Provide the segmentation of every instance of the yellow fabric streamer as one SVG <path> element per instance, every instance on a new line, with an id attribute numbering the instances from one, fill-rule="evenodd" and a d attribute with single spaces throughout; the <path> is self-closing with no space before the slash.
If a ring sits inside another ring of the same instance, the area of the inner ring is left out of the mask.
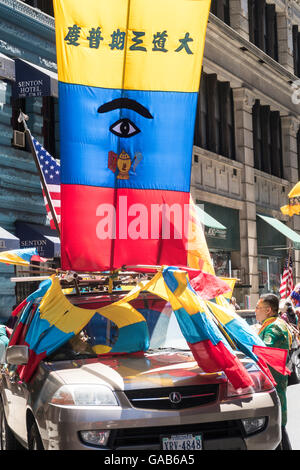
<path id="1" fill-rule="evenodd" d="M 215 272 L 212 261 L 207 244 L 201 222 L 196 212 L 195 203 L 190 195 L 190 203 L 189 226 L 189 232 L 188 249 L 187 247 L 188 255 L 188 267 L 195 269 L 200 269 L 205 272 L 211 274 L 215 275 Z"/>
<path id="2" fill-rule="evenodd" d="M 227 283 L 230 287 L 232 291 L 222 295 L 227 299 L 231 299 L 233 292 L 237 279 L 235 278 L 228 278 L 223 277 L 219 278 L 221 279 Z"/>
<path id="3" fill-rule="evenodd" d="M 145 321 L 143 315 L 133 308 L 126 300 L 134 298 L 138 296 L 139 292 L 132 294 L 132 297 L 127 296 L 119 301 L 99 309 L 87 309 L 78 307 L 70 303 L 63 293 L 58 279 L 55 275 L 51 277 L 52 282 L 51 286 L 43 298 L 40 305 L 41 319 L 47 320 L 51 325 L 55 325 L 57 328 L 66 333 L 71 333 L 78 334 L 86 325 L 93 316 L 97 313 L 112 321 L 120 328 L 139 322 Z"/>

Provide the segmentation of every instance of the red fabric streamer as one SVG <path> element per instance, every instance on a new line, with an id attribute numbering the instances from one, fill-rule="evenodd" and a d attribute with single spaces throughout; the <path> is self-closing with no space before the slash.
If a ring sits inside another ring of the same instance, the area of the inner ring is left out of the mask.
<path id="1" fill-rule="evenodd" d="M 253 345 L 253 353 L 257 355 L 259 359 L 266 363 L 278 372 L 283 375 L 290 375 L 291 371 L 286 367 L 286 362 L 288 351 L 284 349 L 274 348 Z"/>
<path id="2" fill-rule="evenodd" d="M 200 271 L 196 277 L 192 278 L 190 277 L 191 280 L 190 283 L 193 288 L 197 293 L 203 300 L 209 300 L 213 299 L 232 290 L 229 285 L 224 281 L 211 274 Z"/>

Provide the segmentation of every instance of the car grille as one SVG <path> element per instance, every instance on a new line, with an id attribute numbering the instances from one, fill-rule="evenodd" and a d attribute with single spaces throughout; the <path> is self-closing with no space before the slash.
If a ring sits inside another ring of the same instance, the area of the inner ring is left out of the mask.
<path id="1" fill-rule="evenodd" d="M 215 439 L 236 438 L 242 439 L 243 432 L 240 420 L 232 420 L 230 421 L 224 421 L 209 423 L 192 424 L 168 426 L 148 427 L 133 428 L 119 429 L 111 431 L 111 435 L 109 440 L 108 447 L 112 449 L 143 446 L 144 448 L 151 447 L 159 448 L 161 436 L 167 435 L 191 433 L 202 434 L 204 443 L 207 441 Z"/>
<path id="2" fill-rule="evenodd" d="M 125 391 L 126 395 L 133 407 L 137 408 L 161 410 L 184 409 L 203 405 L 214 402 L 217 400 L 219 386 L 216 384 L 195 386 L 174 387 L 156 388 L 152 389 L 132 390 Z"/>

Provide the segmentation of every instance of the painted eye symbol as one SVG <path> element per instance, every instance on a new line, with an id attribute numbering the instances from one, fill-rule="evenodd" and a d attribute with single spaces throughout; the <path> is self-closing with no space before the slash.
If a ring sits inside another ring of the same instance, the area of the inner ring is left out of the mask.
<path id="1" fill-rule="evenodd" d="M 125 118 L 119 120 L 110 126 L 109 130 L 114 134 L 119 137 L 127 138 L 132 137 L 139 133 L 140 129 L 133 123 L 129 119 Z"/>

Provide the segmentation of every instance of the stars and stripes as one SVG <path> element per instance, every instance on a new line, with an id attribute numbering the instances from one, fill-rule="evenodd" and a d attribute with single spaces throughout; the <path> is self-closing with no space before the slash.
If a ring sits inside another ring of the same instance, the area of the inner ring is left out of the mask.
<path id="1" fill-rule="evenodd" d="M 44 176 L 45 181 L 52 204 L 54 211 L 55 211 L 58 224 L 60 224 L 61 212 L 61 203 L 60 180 L 60 163 L 55 160 L 43 147 L 36 139 L 32 137 L 32 139 L 41 170 Z M 43 189 L 43 193 L 47 214 L 50 221 L 50 225 L 52 229 L 56 229 L 46 196 Z"/>
<path id="2" fill-rule="evenodd" d="M 293 277 L 293 262 L 291 258 L 290 259 L 286 261 L 283 273 L 279 290 L 280 297 L 281 299 L 285 299 L 289 297 L 294 288 Z"/>

